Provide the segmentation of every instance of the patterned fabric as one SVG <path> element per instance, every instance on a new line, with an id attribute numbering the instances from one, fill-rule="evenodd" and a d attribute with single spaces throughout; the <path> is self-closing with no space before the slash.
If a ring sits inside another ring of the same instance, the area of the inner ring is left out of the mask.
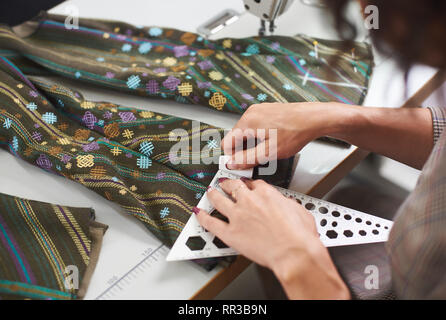
<path id="1" fill-rule="evenodd" d="M 357 43 L 346 52 L 342 50 L 342 42 L 316 39 L 301 35 L 293 37 L 273 36 L 259 38 L 207 40 L 196 34 L 167 28 L 151 27 L 136 27 L 122 22 L 79 19 L 80 29 L 67 29 L 64 24 L 65 16 L 49 15 L 40 22 L 39 29 L 27 38 L 20 38 L 7 27 L 0 27 L 0 48 L 25 74 L 49 72 L 143 96 L 167 98 L 186 103 L 199 104 L 219 110 L 242 114 L 249 105 L 264 102 L 337 101 L 352 104 L 361 104 L 366 94 L 373 63 L 370 47 L 364 43 Z"/>
<path id="2" fill-rule="evenodd" d="M 439 136 L 432 152 L 421 173 L 415 189 L 405 201 L 399 210 L 387 244 L 392 270 L 393 288 L 398 298 L 407 299 L 446 299 L 446 279 L 444 275 L 446 268 L 446 182 L 445 178 L 446 170 L 446 133 L 443 129 L 445 125 L 445 110 L 441 108 L 429 108 L 432 112 L 435 136 Z"/>
<path id="3" fill-rule="evenodd" d="M 168 245 L 172 244 L 190 216 L 192 208 L 198 201 L 218 168 L 216 164 L 203 165 L 210 162 L 221 153 L 219 145 L 214 145 L 213 134 L 220 137 L 222 130 L 203 124 L 191 130 L 191 121 L 179 118 L 102 102 L 86 101 L 82 95 L 67 88 L 35 79 L 33 84 L 7 60 L 0 57 L 0 145 L 14 155 L 47 171 L 78 182 L 108 199 L 117 203 L 127 212 L 140 220 L 159 238 Z M 178 157 L 169 155 L 170 148 L 178 142 L 177 136 L 170 134 L 172 129 L 180 130 L 180 137 L 190 139 Z M 188 146 L 193 137 L 198 146 Z M 203 137 L 209 136 L 207 141 L 200 141 L 199 133 Z M 180 160 L 188 160 L 185 164 L 173 164 Z"/>
<path id="4" fill-rule="evenodd" d="M 93 268 L 91 258 L 93 244 L 89 228 L 94 217 L 93 209 L 86 208 L 74 208 L 27 200 L 11 196 L 0 194 L 0 299 L 74 299 L 78 297 L 78 289 L 75 285 L 82 283 L 88 266 Z M 77 268 L 79 281 L 70 282 L 70 275 L 75 276 L 73 267 Z"/>
<path id="5" fill-rule="evenodd" d="M 446 126 L 446 111 L 444 108 L 432 107 L 427 107 L 431 112 L 433 123 L 433 132 L 434 144 L 437 142 L 441 134 Z"/>

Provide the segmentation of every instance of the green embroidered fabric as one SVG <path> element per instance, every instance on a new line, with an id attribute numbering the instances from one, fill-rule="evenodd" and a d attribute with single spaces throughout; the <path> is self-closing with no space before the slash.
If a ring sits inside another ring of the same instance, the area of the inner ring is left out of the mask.
<path id="1" fill-rule="evenodd" d="M 26 74 L 55 73 L 67 77 L 144 96 L 174 99 L 180 102 L 204 105 L 218 110 L 241 113 L 252 104 L 264 102 L 335 101 L 351 104 L 361 104 L 367 92 L 368 80 L 372 71 L 373 59 L 370 47 L 365 43 L 355 43 L 354 47 L 344 53 L 342 42 L 318 39 L 300 35 L 294 37 L 272 36 L 258 38 L 207 40 L 197 34 L 167 28 L 151 27 L 136 27 L 122 22 L 80 19 L 78 29 L 67 29 L 64 24 L 66 17 L 53 15 L 43 16 L 35 33 L 25 38 L 20 38 L 7 27 L 0 28 L 0 48 L 4 49 L 3 55 L 7 55 Z"/>
<path id="2" fill-rule="evenodd" d="M 101 236 L 107 228 L 94 222 L 94 210 L 87 208 L 76 208 L 56 205 L 0 194 L 0 299 L 41 299 L 58 300 L 75 299 L 81 297 L 85 292 L 84 286 L 93 271 L 87 272 L 87 268 L 94 269 L 96 262 L 96 253 L 99 249 L 94 247 L 101 244 L 96 241 L 97 230 Z"/>
<path id="3" fill-rule="evenodd" d="M 370 49 L 367 44 L 357 43 L 351 52 L 343 52 L 341 43 L 302 36 L 207 40 L 196 34 L 172 29 L 155 27 L 136 27 L 121 22 L 80 19 L 80 29 L 66 29 L 63 22 L 65 17 L 50 15 L 39 21 L 39 28 L 30 36 L 21 39 L 8 26 L 0 26 L 0 145 L 14 155 L 47 171 L 78 182 L 119 205 L 128 213 L 134 216 L 169 247 L 173 244 L 218 168 L 215 160 L 221 153 L 216 136 L 221 137 L 223 130 L 203 123 L 193 129 L 190 120 L 105 102 L 86 101 L 80 92 L 29 75 L 60 75 L 101 86 L 150 97 L 173 99 L 179 102 L 199 104 L 223 111 L 242 113 L 251 104 L 263 102 L 330 101 L 360 104 L 365 96 L 373 63 Z M 279 163 L 278 174 L 264 178 L 270 183 L 286 186 L 292 161 L 284 160 Z M 180 155 L 170 154 L 171 147 L 183 138 L 198 141 L 199 148 L 188 148 Z M 206 268 L 215 265 L 215 260 L 200 261 Z M 329 63 L 334 57 L 338 58 L 336 64 Z M 176 137 L 174 129 L 183 132 Z"/>

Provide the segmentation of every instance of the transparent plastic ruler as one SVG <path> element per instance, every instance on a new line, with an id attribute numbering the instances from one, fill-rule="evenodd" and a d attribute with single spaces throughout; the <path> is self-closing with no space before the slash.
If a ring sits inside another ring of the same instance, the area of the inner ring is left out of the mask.
<path id="1" fill-rule="evenodd" d="M 390 230 L 393 225 L 392 221 L 361 212 L 283 188 L 276 187 L 284 196 L 291 197 L 304 206 L 314 217 L 321 241 L 327 247 L 382 242 L 387 241 Z M 194 215 L 192 215 L 170 251 L 166 259 L 168 261 L 186 260 L 234 255 L 238 254 L 235 250 L 227 246 L 219 239 L 202 227 Z M 227 169 L 224 163 L 228 159 L 221 156 L 220 168 L 210 185 L 222 192 L 218 184 L 218 179 L 222 177 L 236 179 L 242 176 L 248 177 L 252 176 L 252 171 L 241 171 L 235 172 Z M 204 194 L 197 207 L 211 213 L 215 209 Z"/>

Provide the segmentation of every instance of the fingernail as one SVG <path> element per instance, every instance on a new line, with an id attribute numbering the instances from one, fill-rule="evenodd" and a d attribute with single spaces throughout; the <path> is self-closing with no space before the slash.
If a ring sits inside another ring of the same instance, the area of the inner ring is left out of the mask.
<path id="1" fill-rule="evenodd" d="M 245 177 L 241 177 L 240 180 L 244 182 L 251 181 L 252 181 L 252 179 Z"/>
<path id="2" fill-rule="evenodd" d="M 198 214 L 200 211 L 200 209 L 196 207 L 193 207 L 192 212 L 193 210 L 194 214 Z"/>
<path id="3" fill-rule="evenodd" d="M 223 177 L 221 178 L 219 178 L 218 181 L 219 184 L 228 179 L 229 178 Z"/>

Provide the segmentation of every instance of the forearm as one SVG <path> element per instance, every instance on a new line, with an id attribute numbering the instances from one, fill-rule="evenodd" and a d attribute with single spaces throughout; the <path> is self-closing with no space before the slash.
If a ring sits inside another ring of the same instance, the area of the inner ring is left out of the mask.
<path id="1" fill-rule="evenodd" d="M 433 131 L 431 114 L 429 110 L 424 108 L 397 108 L 399 109 L 365 107 L 342 105 L 336 104 L 335 106 L 337 113 L 336 120 L 330 122 L 330 127 L 325 129 L 327 135 L 344 140 L 359 147 L 388 157 L 416 168 L 421 168 L 427 159 L 433 147 Z"/>

